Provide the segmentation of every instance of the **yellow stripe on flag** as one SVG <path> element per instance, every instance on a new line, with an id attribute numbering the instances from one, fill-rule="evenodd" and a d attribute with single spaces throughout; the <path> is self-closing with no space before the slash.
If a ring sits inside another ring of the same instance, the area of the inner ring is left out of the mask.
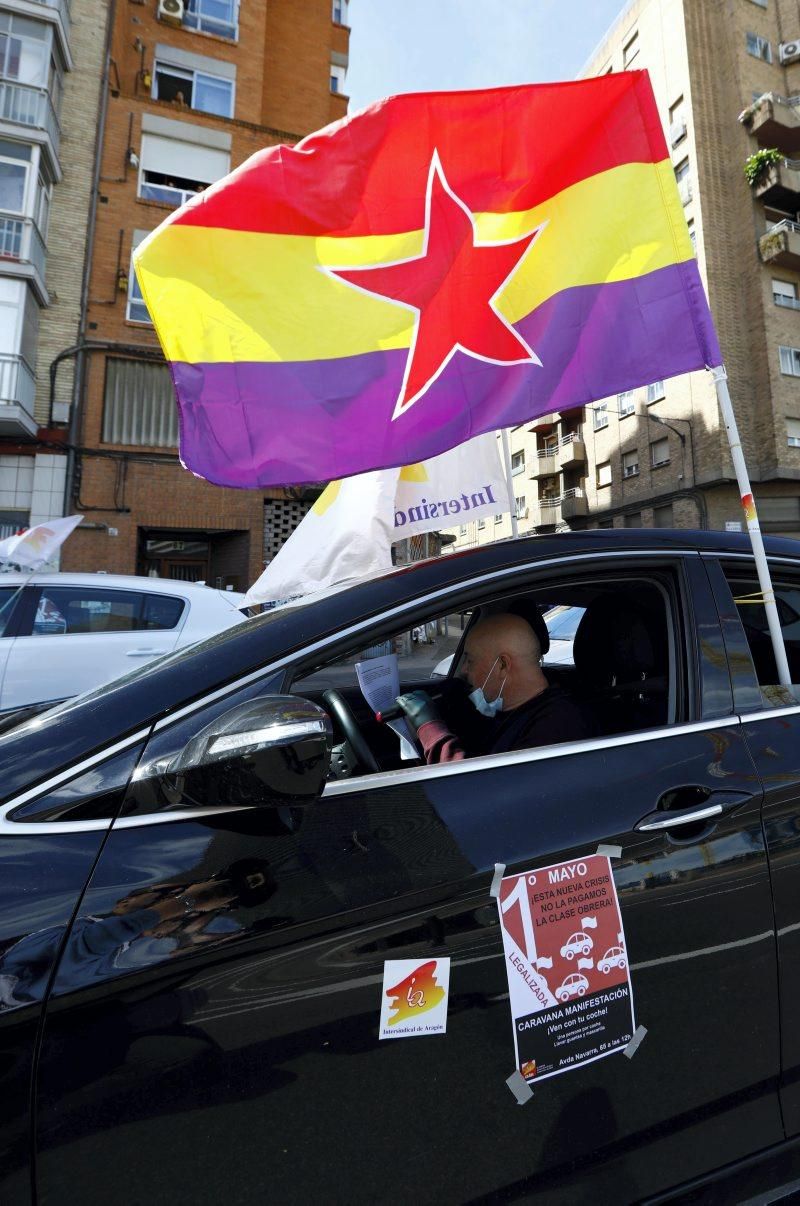
<path id="1" fill-rule="evenodd" d="M 275 235 L 170 223 L 141 244 L 134 257 L 143 294 L 168 359 L 187 362 L 292 361 L 331 359 L 410 346 L 415 315 L 411 309 L 354 289 L 325 271 L 327 267 L 352 267 L 389 262 L 422 254 L 422 230 L 398 235 L 344 238 Z M 497 302 L 498 310 L 514 323 L 566 288 L 627 280 L 691 258 L 693 253 L 669 159 L 657 164 L 626 164 L 585 179 L 526 213 L 478 214 L 475 220 L 479 241 L 505 241 L 547 223 Z"/>

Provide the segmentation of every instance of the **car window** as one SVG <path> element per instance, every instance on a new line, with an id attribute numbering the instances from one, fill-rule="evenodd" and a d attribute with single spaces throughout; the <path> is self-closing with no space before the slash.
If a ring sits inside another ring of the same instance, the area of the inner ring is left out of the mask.
<path id="1" fill-rule="evenodd" d="M 764 605 L 761 599 L 761 589 L 756 575 L 743 575 L 734 571 L 726 574 L 750 650 L 759 685 L 767 694 L 764 702 L 771 704 L 770 689 L 778 686 L 778 674 Z M 780 624 L 793 684 L 800 683 L 800 580 L 781 579 L 776 576 L 773 584 Z"/>
<path id="2" fill-rule="evenodd" d="M 397 657 L 400 685 L 418 683 L 436 677 L 446 677 L 470 617 L 469 610 L 420 619 L 387 637 L 358 649 L 295 681 L 293 689 L 296 694 L 303 694 L 303 690 L 318 690 L 328 688 L 358 688 L 356 664 L 393 654 Z"/>
<path id="3" fill-rule="evenodd" d="M 545 621 L 551 639 L 564 640 L 573 640 L 581 620 L 585 612 L 585 608 L 565 606 L 553 609 L 545 614 Z"/>
<path id="4" fill-rule="evenodd" d="M 14 601 L 19 593 L 19 587 L 15 586 L 2 586 L 0 589 L 0 638 L 4 635 L 5 631 L 14 609 Z"/>
<path id="5" fill-rule="evenodd" d="M 63 635 L 138 631 L 175 628 L 185 607 L 183 601 L 169 596 L 158 596 L 136 591 L 58 586 L 45 586 L 39 600 L 33 626 L 33 635 Z"/>
<path id="6" fill-rule="evenodd" d="M 686 717 L 688 708 L 686 660 L 678 654 L 684 646 L 684 630 L 678 620 L 678 587 L 669 574 L 648 578 L 617 576 L 546 583 L 539 589 L 482 601 L 478 607 L 464 603 L 437 617 L 421 613 L 405 623 L 402 631 L 384 631 L 376 619 L 371 645 L 345 651 L 321 665 L 299 666 L 290 686 L 293 692 L 327 707 L 324 691 L 334 689 L 344 697 L 380 770 L 393 770 L 405 765 L 399 742 L 376 718 L 358 686 L 356 664 L 384 655 L 397 653 L 400 690 L 426 688 L 468 756 L 659 727 Z M 491 615 L 510 612 L 527 619 L 535 631 L 544 632 L 548 614 L 562 618 L 564 637 L 549 636 L 568 648 L 568 655 L 551 662 L 544 656 L 542 668 L 547 687 L 555 688 L 562 709 L 564 696 L 575 709 L 563 708 L 567 723 L 563 729 L 554 718 L 542 739 L 495 748 L 484 718 L 469 700 L 461 677 L 465 670 L 462 641 L 469 640 L 470 626 Z M 336 704 L 330 706 L 337 739 L 347 740 L 347 718 L 340 725 Z M 370 769 L 362 759 L 353 773 L 361 774 Z M 585 725 L 576 722 L 575 710 L 585 719 Z"/>

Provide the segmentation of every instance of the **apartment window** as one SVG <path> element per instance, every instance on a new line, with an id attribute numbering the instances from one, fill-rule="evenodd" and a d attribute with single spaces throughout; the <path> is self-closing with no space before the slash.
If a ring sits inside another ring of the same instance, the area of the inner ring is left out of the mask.
<path id="1" fill-rule="evenodd" d="M 238 0 L 186 0 L 183 25 L 190 29 L 219 36 L 236 41 L 238 34 Z"/>
<path id="2" fill-rule="evenodd" d="M 331 63 L 330 68 L 330 90 L 335 93 L 345 94 L 345 88 L 346 68 L 337 64 Z"/>
<path id="3" fill-rule="evenodd" d="M 128 297 L 126 311 L 126 318 L 131 321 L 152 324 L 152 320 L 145 304 L 134 268 L 133 253 L 146 236 L 147 232 L 136 230 L 133 235 L 130 266 L 128 280 Z"/>
<path id="4" fill-rule="evenodd" d="M 623 453 L 622 460 L 623 477 L 627 478 L 635 476 L 639 474 L 639 465 L 638 450 L 634 449 Z"/>
<path id="5" fill-rule="evenodd" d="M 697 250 L 696 243 L 696 237 L 695 222 L 693 218 L 687 220 L 687 226 L 689 237 L 695 255 Z"/>
<path id="6" fill-rule="evenodd" d="M 798 308 L 797 291 L 797 287 L 796 283 L 781 281 L 773 278 L 772 283 L 773 300 L 776 305 L 792 308 Z"/>
<path id="7" fill-rule="evenodd" d="M 669 134 L 670 144 L 672 148 L 678 145 L 686 137 L 687 131 L 685 104 L 683 95 L 670 107 L 669 114 Z"/>
<path id="8" fill-rule="evenodd" d="M 786 421 L 787 433 L 787 442 L 789 447 L 793 447 L 800 448 L 800 419 L 787 417 Z"/>
<path id="9" fill-rule="evenodd" d="M 669 444 L 668 437 L 663 437 L 650 443 L 651 465 L 654 468 L 668 464 L 670 459 Z"/>
<path id="10" fill-rule="evenodd" d="M 593 409 L 593 429 L 596 431 L 607 427 L 609 422 L 608 415 L 608 406 L 607 402 L 597 403 Z"/>
<path id="11" fill-rule="evenodd" d="M 332 19 L 335 24 L 344 25 L 348 25 L 348 14 L 349 0 L 332 0 Z"/>
<path id="12" fill-rule="evenodd" d="M 634 413 L 634 391 L 630 390 L 617 394 L 618 412 L 621 418 Z"/>
<path id="13" fill-rule="evenodd" d="M 140 163 L 139 195 L 143 200 L 157 201 L 178 207 L 210 184 L 228 173 L 230 165 L 229 152 L 191 142 L 183 142 L 167 137 L 147 133 L 142 136 Z"/>
<path id="14" fill-rule="evenodd" d="M 178 441 L 178 427 L 177 412 L 169 370 L 165 365 L 153 364 L 138 360 L 109 357 L 106 363 L 102 441 L 108 443 L 162 447 L 174 447 Z"/>
<path id="15" fill-rule="evenodd" d="M 503 519 L 503 513 L 499 513 L 494 515 L 494 524 L 497 525 L 501 524 Z"/>
<path id="16" fill-rule="evenodd" d="M 51 63 L 51 43 L 52 35 L 48 25 L 22 16 L 0 13 L 0 76 L 22 83 L 39 86 L 47 86 Z"/>
<path id="17" fill-rule="evenodd" d="M 518 519 L 524 518 L 527 510 L 526 501 L 526 496 L 515 496 L 515 513 Z"/>
<path id="18" fill-rule="evenodd" d="M 800 349 L 783 346 L 779 346 L 780 369 L 782 374 L 795 376 L 800 376 Z"/>
<path id="19" fill-rule="evenodd" d="M 751 2 L 765 9 L 767 8 L 768 4 L 768 0 L 751 0 Z"/>
<path id="20" fill-rule="evenodd" d="M 647 396 L 646 400 L 648 405 L 652 404 L 657 401 L 665 397 L 664 381 L 658 381 L 648 385 L 647 390 Z"/>
<path id="21" fill-rule="evenodd" d="M 639 44 L 638 33 L 636 31 L 623 48 L 623 70 L 629 69 L 639 53 Z"/>
<path id="22" fill-rule="evenodd" d="M 2 144 L 0 144 L 0 210 L 8 213 L 21 214 L 25 211 L 28 164 L 17 159 L 11 159 L 2 154 Z"/>
<path id="23" fill-rule="evenodd" d="M 768 63 L 772 63 L 772 51 L 770 41 L 754 33 L 748 32 L 746 35 L 746 47 L 747 53 Z"/>
<path id="24" fill-rule="evenodd" d="M 234 80 L 212 74 L 187 68 L 157 59 L 154 66 L 152 90 L 153 98 L 165 101 L 181 103 L 196 110 L 225 118 L 233 118 L 234 106 Z"/>
<path id="25" fill-rule="evenodd" d="M 511 470 L 513 476 L 524 472 L 525 466 L 525 451 L 519 451 L 511 454 Z"/>
<path id="26" fill-rule="evenodd" d="M 481 530 L 485 529 L 485 518 L 483 518 L 478 520 L 477 526 L 479 530 Z"/>
<path id="27" fill-rule="evenodd" d="M 610 485 L 612 481 L 611 466 L 610 462 L 598 463 L 596 468 L 597 476 L 597 486 L 602 487 Z"/>
<path id="28" fill-rule="evenodd" d="M 689 158 L 687 157 L 674 167 L 676 180 L 679 185 L 683 180 L 687 179 L 689 172 Z"/>
<path id="29" fill-rule="evenodd" d="M 673 509 L 672 504 L 666 504 L 654 508 L 653 513 L 654 528 L 670 528 L 674 527 Z"/>
<path id="30" fill-rule="evenodd" d="M 638 528 L 642 527 L 642 520 L 641 511 L 626 514 L 624 517 L 624 528 Z"/>

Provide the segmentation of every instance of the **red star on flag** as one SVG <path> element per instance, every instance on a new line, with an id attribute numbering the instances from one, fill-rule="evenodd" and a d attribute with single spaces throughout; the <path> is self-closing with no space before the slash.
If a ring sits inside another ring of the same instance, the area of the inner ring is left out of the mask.
<path id="1" fill-rule="evenodd" d="M 477 359 L 497 364 L 542 363 L 535 353 L 496 308 L 496 300 L 545 226 L 505 242 L 478 243 L 473 214 L 447 183 L 438 153 L 434 151 L 428 174 L 423 254 L 392 263 L 361 268 L 337 268 L 328 270 L 352 286 L 403 305 L 417 312 L 401 390 L 393 414 L 393 419 L 408 410 L 432 385 L 458 350 Z"/>

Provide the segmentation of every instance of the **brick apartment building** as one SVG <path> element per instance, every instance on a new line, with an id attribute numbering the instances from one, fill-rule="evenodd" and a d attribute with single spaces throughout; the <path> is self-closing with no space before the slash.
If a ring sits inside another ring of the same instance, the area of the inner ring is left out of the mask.
<path id="1" fill-rule="evenodd" d="M 581 74 L 588 77 L 626 69 L 649 69 L 684 209 L 719 335 L 740 432 L 764 530 L 800 536 L 800 163 L 790 158 L 800 153 L 800 11 L 794 0 L 634 0 L 622 11 Z M 521 533 L 585 527 L 701 527 L 719 529 L 742 521 L 738 495 L 710 374 L 701 372 L 657 382 L 570 413 L 550 415 L 511 432 L 513 481 Z M 509 515 L 456 529 L 458 547 L 511 534 Z M 778 148 L 777 160 L 751 189 L 744 176 L 745 160 L 760 148 Z"/>
<path id="2" fill-rule="evenodd" d="M 70 420 L 70 442 L 76 450 L 68 470 L 69 510 L 84 513 L 85 521 L 62 550 L 62 568 L 157 574 L 246 589 L 306 511 L 314 494 L 301 491 L 240 491 L 220 489 L 192 476 L 177 463 L 177 417 L 170 379 L 132 269 L 132 250 L 171 210 L 266 146 L 294 141 L 346 113 L 344 86 L 349 36 L 346 0 L 118 0 L 112 5 L 109 67 L 103 114 L 95 223 L 89 250 L 91 264 L 81 350 L 74 357 L 80 386 Z"/>
<path id="3" fill-rule="evenodd" d="M 50 397 L 49 366 L 62 350 L 76 343 L 80 327 L 85 240 L 90 209 L 94 154 L 93 132 L 97 127 L 107 14 L 107 0 L 0 0 L 0 536 L 63 513 L 66 470 L 66 427 L 73 382 L 73 365 L 65 363 L 54 399 Z"/>

